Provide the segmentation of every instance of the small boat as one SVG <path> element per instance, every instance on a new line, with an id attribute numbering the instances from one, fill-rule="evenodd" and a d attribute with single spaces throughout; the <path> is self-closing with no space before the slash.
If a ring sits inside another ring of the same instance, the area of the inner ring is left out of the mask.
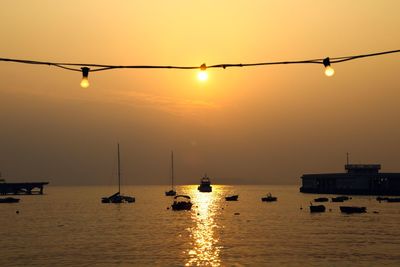
<path id="1" fill-rule="evenodd" d="M 268 193 L 266 197 L 262 197 L 262 201 L 265 202 L 272 202 L 277 201 L 277 197 L 272 196 L 271 193 Z"/>
<path id="2" fill-rule="evenodd" d="M 325 197 L 322 197 L 314 199 L 314 202 L 328 202 L 329 200 L 329 199 Z"/>
<path id="3" fill-rule="evenodd" d="M 390 198 L 386 197 L 383 197 L 379 196 L 375 199 L 378 201 L 386 201 Z"/>
<path id="4" fill-rule="evenodd" d="M 177 195 L 174 197 L 174 201 L 172 205 L 171 204 L 172 210 L 176 211 L 181 210 L 191 210 L 192 204 L 190 201 L 190 197 L 186 195 Z"/>
<path id="5" fill-rule="evenodd" d="M 399 202 L 400 202 L 400 198 L 386 198 L 386 201 L 390 203 Z"/>
<path id="6" fill-rule="evenodd" d="M 352 198 L 345 196 L 339 196 L 337 197 L 332 197 L 332 202 L 343 202 L 348 200 Z"/>
<path id="7" fill-rule="evenodd" d="M 17 203 L 21 200 L 20 199 L 11 197 L 7 197 L 5 198 L 0 198 L 0 203 Z"/>
<path id="8" fill-rule="evenodd" d="M 324 205 L 314 205 L 310 204 L 310 212 L 325 212 L 326 209 Z"/>
<path id="9" fill-rule="evenodd" d="M 201 179 L 201 183 L 198 187 L 198 190 L 201 192 L 212 192 L 212 188 L 210 179 L 207 175 L 206 173 L 205 176 Z"/>
<path id="10" fill-rule="evenodd" d="M 352 214 L 353 213 L 365 213 L 366 211 L 366 207 L 349 206 L 340 206 L 340 209 L 342 213 Z"/>
<path id="11" fill-rule="evenodd" d="M 174 189 L 174 170 L 173 157 L 173 153 L 171 150 L 171 190 L 165 192 L 165 195 L 168 196 L 174 196 L 176 195 L 176 191 Z"/>
<path id="12" fill-rule="evenodd" d="M 238 201 L 238 199 L 239 195 L 233 195 L 231 196 L 226 196 L 225 199 L 227 201 Z"/>
<path id="13" fill-rule="evenodd" d="M 135 198 L 134 197 L 126 196 L 121 195 L 120 192 L 118 192 L 109 197 L 103 197 L 102 199 L 102 203 L 131 203 L 135 202 Z"/>
<path id="14" fill-rule="evenodd" d="M 121 183 L 120 163 L 120 154 L 119 143 L 117 147 L 118 149 L 118 192 L 108 197 L 103 197 L 101 201 L 103 203 L 131 203 L 135 202 L 135 198 L 130 196 L 125 196 L 121 195 L 120 191 Z"/>

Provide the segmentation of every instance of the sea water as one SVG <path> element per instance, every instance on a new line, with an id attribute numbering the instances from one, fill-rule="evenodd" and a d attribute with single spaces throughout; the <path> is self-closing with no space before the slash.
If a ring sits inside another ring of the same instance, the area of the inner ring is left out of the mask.
<path id="1" fill-rule="evenodd" d="M 377 202 L 373 196 L 356 196 L 344 203 L 323 203 L 327 208 L 326 213 L 314 214 L 309 213 L 309 202 L 320 195 L 298 193 L 298 186 L 241 186 L 213 185 L 213 193 L 199 193 L 196 185 L 177 186 L 178 194 L 186 194 L 192 197 L 193 206 L 191 211 L 173 211 L 169 209 L 174 197 L 165 197 L 164 192 L 170 189 L 166 186 L 123 186 L 123 193 L 136 197 L 136 202 L 127 204 L 101 204 L 101 198 L 115 193 L 115 188 L 95 186 L 65 187 L 47 186 L 44 195 L 20 196 L 20 204 L 0 204 L 0 266 L 194 266 L 400 266 L 400 203 Z M 348 215 L 342 214 L 338 208 L 342 205 L 367 206 L 367 213 Z M 260 200 L 270 191 L 279 201 L 268 203 Z M 240 201 L 226 202 L 224 196 L 238 193 Z"/>

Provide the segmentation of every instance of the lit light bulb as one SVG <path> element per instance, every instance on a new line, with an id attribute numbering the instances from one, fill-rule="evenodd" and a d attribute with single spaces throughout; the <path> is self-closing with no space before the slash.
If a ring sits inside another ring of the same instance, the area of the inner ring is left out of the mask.
<path id="1" fill-rule="evenodd" d="M 198 79 L 201 81 L 206 81 L 208 78 L 208 73 L 205 71 L 201 70 L 198 74 Z"/>
<path id="2" fill-rule="evenodd" d="M 89 73 L 89 70 L 91 70 L 87 67 L 83 67 L 81 68 L 82 72 L 82 79 L 80 84 L 82 88 L 88 88 L 90 84 L 89 83 L 88 77 Z"/>
<path id="3" fill-rule="evenodd" d="M 333 68 L 331 66 L 329 57 L 328 57 L 323 60 L 323 64 L 325 67 L 325 75 L 329 77 L 333 76 L 335 72 Z"/>
<path id="4" fill-rule="evenodd" d="M 208 78 L 208 73 L 206 71 L 207 67 L 205 63 L 203 63 L 200 67 L 200 72 L 198 74 L 198 79 L 201 81 L 206 81 Z"/>
<path id="5" fill-rule="evenodd" d="M 335 72 L 333 68 L 331 66 L 327 66 L 325 69 L 325 75 L 329 77 L 333 76 Z"/>

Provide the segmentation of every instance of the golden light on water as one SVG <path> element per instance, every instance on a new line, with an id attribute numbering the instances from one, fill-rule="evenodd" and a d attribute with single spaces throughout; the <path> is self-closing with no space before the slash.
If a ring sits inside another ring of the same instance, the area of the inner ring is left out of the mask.
<path id="1" fill-rule="evenodd" d="M 206 81 L 208 78 L 208 73 L 206 71 L 202 70 L 200 71 L 199 71 L 197 76 L 200 81 Z"/>
<path id="2" fill-rule="evenodd" d="M 218 190 L 218 186 L 213 185 L 213 192 L 207 193 L 198 192 L 197 186 L 193 188 L 192 192 L 194 207 L 192 213 L 192 219 L 195 223 L 194 227 L 190 229 L 192 241 L 192 246 L 188 252 L 188 260 L 185 266 L 220 266 L 220 246 L 218 246 L 219 241 L 219 237 L 216 230 L 218 226 L 216 222 L 216 211 L 220 208 L 217 201 Z"/>

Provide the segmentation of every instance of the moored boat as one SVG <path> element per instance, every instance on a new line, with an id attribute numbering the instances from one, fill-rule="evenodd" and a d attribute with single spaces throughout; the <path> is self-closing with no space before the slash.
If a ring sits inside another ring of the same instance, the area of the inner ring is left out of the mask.
<path id="1" fill-rule="evenodd" d="M 277 197 L 272 196 L 271 193 L 268 193 L 266 197 L 262 197 L 262 201 L 265 202 L 272 202 L 277 201 Z"/>
<path id="2" fill-rule="evenodd" d="M 365 213 L 366 211 L 366 207 L 350 206 L 340 206 L 340 211 L 343 213 L 351 214 L 352 213 Z"/>
<path id="3" fill-rule="evenodd" d="M 174 196 L 176 195 L 176 191 L 174 189 L 174 166 L 173 157 L 173 153 L 171 150 L 171 188 L 170 190 L 165 192 L 165 195 L 168 196 Z"/>
<path id="4" fill-rule="evenodd" d="M 0 198 L 0 203 L 17 203 L 21 200 L 19 198 L 7 197 L 5 198 Z"/>
<path id="5" fill-rule="evenodd" d="M 378 201 L 384 201 L 388 200 L 388 197 L 383 197 L 379 196 L 375 199 Z"/>
<path id="6" fill-rule="evenodd" d="M 172 205 L 171 206 L 173 211 L 186 210 L 191 210 L 192 204 L 190 200 L 190 196 L 184 195 L 177 195 L 174 197 L 174 201 Z"/>
<path id="7" fill-rule="evenodd" d="M 309 208 L 310 208 L 310 212 L 325 212 L 326 209 L 324 205 L 310 205 Z"/>
<path id="8" fill-rule="evenodd" d="M 319 197 L 321 198 L 316 198 L 315 197 L 314 202 L 328 202 L 329 200 L 329 199 L 325 197 Z"/>
<path id="9" fill-rule="evenodd" d="M 348 200 L 351 199 L 350 197 L 346 196 L 340 196 L 336 197 L 332 197 L 332 202 L 343 202 Z"/>
<path id="10" fill-rule="evenodd" d="M 205 175 L 201 180 L 201 182 L 199 186 L 198 185 L 198 190 L 201 192 L 212 192 L 212 188 L 210 179 L 207 175 L 206 173 Z"/>
<path id="11" fill-rule="evenodd" d="M 120 191 L 121 187 L 121 182 L 120 163 L 120 156 L 119 143 L 117 147 L 118 149 L 118 192 L 108 197 L 104 197 L 101 199 L 101 203 L 116 203 L 114 204 L 123 203 L 131 203 L 135 202 L 135 198 L 130 196 L 125 196 L 121 195 Z"/>
<path id="12" fill-rule="evenodd" d="M 232 195 L 230 196 L 226 196 L 225 199 L 227 201 L 238 201 L 238 199 L 239 195 Z"/>
<path id="13" fill-rule="evenodd" d="M 399 202 L 400 202 L 400 198 L 386 198 L 386 201 L 390 203 Z"/>

